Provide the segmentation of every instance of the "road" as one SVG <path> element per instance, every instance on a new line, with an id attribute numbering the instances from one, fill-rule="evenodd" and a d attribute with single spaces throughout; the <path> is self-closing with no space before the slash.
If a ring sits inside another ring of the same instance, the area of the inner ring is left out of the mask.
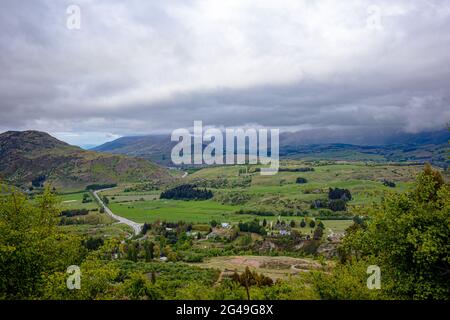
<path id="1" fill-rule="evenodd" d="M 114 214 L 104 203 L 98 194 L 100 192 L 105 191 L 111 189 L 110 187 L 109 189 L 105 189 L 94 191 L 93 193 L 96 199 L 99 201 L 100 205 L 104 207 L 106 213 L 116 220 L 131 227 L 133 230 L 135 235 L 137 235 L 141 232 L 143 224 L 140 224 L 120 216 Z"/>

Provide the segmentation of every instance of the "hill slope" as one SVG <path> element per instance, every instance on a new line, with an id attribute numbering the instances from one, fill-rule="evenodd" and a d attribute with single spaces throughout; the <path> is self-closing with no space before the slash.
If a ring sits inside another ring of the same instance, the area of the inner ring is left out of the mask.
<path id="1" fill-rule="evenodd" d="M 10 184 L 21 185 L 30 185 L 33 180 L 40 182 L 50 183 L 54 186 L 72 188 L 84 187 L 89 184 L 98 183 L 147 182 L 151 181 L 157 183 L 165 182 L 171 179 L 166 169 L 160 167 L 144 159 L 134 158 L 128 156 L 82 150 L 81 148 L 67 144 L 43 132 L 33 131 L 8 131 L 0 135 L 0 176 Z"/>
<path id="2" fill-rule="evenodd" d="M 347 160 L 376 161 L 384 162 L 389 161 L 398 162 L 403 161 L 422 162 L 429 162 L 437 166 L 448 167 L 448 141 L 450 137 L 450 133 L 447 129 L 438 131 L 413 134 L 402 133 L 391 135 L 383 135 L 378 133 L 365 137 L 358 143 L 360 137 L 356 135 L 352 136 L 347 132 L 343 132 L 339 135 L 329 132 L 316 133 L 312 131 L 304 132 L 282 133 L 280 137 L 280 156 L 284 158 L 318 160 Z M 170 142 L 170 135 L 151 135 L 147 136 L 123 137 L 92 149 L 97 151 L 138 156 L 169 166 L 173 165 L 170 158 L 171 151 L 176 142 Z M 362 143 L 363 140 L 371 143 Z"/>

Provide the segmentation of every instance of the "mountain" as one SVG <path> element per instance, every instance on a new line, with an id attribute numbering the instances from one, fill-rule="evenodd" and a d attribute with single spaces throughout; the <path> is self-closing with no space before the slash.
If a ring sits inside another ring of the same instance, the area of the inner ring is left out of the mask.
<path id="1" fill-rule="evenodd" d="M 171 158 L 171 151 L 176 142 L 172 142 L 169 135 L 150 135 L 146 136 L 138 136 L 122 137 L 94 148 L 90 150 L 101 152 L 110 152 L 116 154 L 125 154 L 131 156 L 141 157 L 155 162 L 162 165 L 170 166 L 172 165 Z"/>
<path id="2" fill-rule="evenodd" d="M 393 133 L 373 132 L 369 136 L 367 133 L 350 137 L 348 131 L 334 135 L 328 135 L 326 140 L 322 139 L 322 143 L 305 144 L 304 141 L 311 141 L 311 136 L 300 132 L 294 133 L 286 133 L 280 140 L 280 156 L 287 158 L 317 160 L 317 159 L 334 160 L 351 160 L 374 161 L 382 162 L 386 161 L 395 162 L 412 162 L 423 163 L 428 162 L 440 167 L 447 168 L 449 164 L 449 147 L 450 131 L 446 129 L 432 132 L 410 133 Z M 353 144 L 357 140 L 373 142 L 371 144 Z M 342 143 L 342 141 L 351 141 L 352 143 Z"/>
<path id="3" fill-rule="evenodd" d="M 317 129 L 282 133 L 280 139 L 280 145 L 285 146 L 315 145 L 336 144 L 341 144 L 363 146 L 381 146 L 402 145 L 406 144 L 413 145 L 422 145 L 433 144 L 435 145 L 446 144 L 450 138 L 450 131 L 446 129 L 424 132 L 415 133 L 397 132 L 390 130 L 370 129 L 363 130 L 347 129 L 336 130 L 328 129 Z"/>
<path id="4" fill-rule="evenodd" d="M 450 138 L 450 132 L 446 129 L 432 132 L 412 133 L 390 133 L 374 131 L 367 131 L 363 134 L 352 131 L 313 130 L 296 132 L 288 132 L 280 134 L 280 157 L 285 158 L 316 160 L 350 160 L 373 161 L 392 161 L 396 162 L 407 161 L 423 163 L 428 162 L 443 167 L 448 167 L 448 142 Z M 146 136 L 123 137 L 94 148 L 95 151 L 108 152 L 142 157 L 163 165 L 169 166 L 173 165 L 170 158 L 171 151 L 176 142 L 170 142 L 170 135 L 150 135 Z"/>
<path id="5" fill-rule="evenodd" d="M 171 179 L 167 170 L 145 159 L 135 158 L 124 155 L 87 151 L 75 146 L 70 145 L 55 138 L 46 133 L 37 131 L 8 131 L 0 135 L 0 177 L 10 184 L 19 185 L 30 185 L 33 180 L 37 183 L 45 182 L 57 187 L 70 188 L 82 188 L 90 184 L 98 184 L 132 182 L 149 182 L 162 183 Z"/>

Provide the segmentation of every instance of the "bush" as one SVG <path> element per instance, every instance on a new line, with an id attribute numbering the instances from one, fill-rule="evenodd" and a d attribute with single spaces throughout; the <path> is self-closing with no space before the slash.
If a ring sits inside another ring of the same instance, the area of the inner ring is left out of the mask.
<path id="1" fill-rule="evenodd" d="M 299 168 L 281 168 L 280 167 L 279 172 L 313 172 L 314 170 L 314 168 L 308 167 L 303 167 Z"/>
<path id="2" fill-rule="evenodd" d="M 188 252 L 182 255 L 182 261 L 190 263 L 198 263 L 203 262 L 203 260 L 204 256 L 201 254 L 193 252 Z"/>
<path id="3" fill-rule="evenodd" d="M 83 245 L 89 250 L 96 250 L 105 243 L 103 238 L 99 238 L 89 237 L 89 238 L 83 241 Z"/>
<path id="4" fill-rule="evenodd" d="M 330 201 L 328 206 L 330 210 L 334 211 L 332 212 L 341 211 L 346 211 L 347 207 L 346 206 L 346 201 L 345 201 L 341 199 L 336 199 L 338 200 L 332 200 Z"/>
<path id="5" fill-rule="evenodd" d="M 296 179 L 296 183 L 299 184 L 304 184 L 308 182 L 306 178 L 299 177 Z"/>
<path id="6" fill-rule="evenodd" d="M 253 221 L 242 223 L 241 221 L 238 225 L 240 231 L 245 232 L 251 232 L 256 233 L 262 235 L 266 235 L 266 231 L 264 227 L 260 225 L 258 220 L 253 220 Z"/>
<path id="7" fill-rule="evenodd" d="M 255 209 L 240 209 L 235 213 L 240 214 L 252 215 L 261 216 L 274 216 L 277 215 L 273 212 L 263 210 Z"/>
<path id="8" fill-rule="evenodd" d="M 388 187 L 395 188 L 396 186 L 396 184 L 394 182 L 386 180 L 383 180 L 383 185 Z"/>
<path id="9" fill-rule="evenodd" d="M 35 187 L 43 187 L 44 183 L 46 179 L 46 176 L 44 175 L 39 175 L 39 176 L 33 179 L 32 182 L 32 186 Z"/>
<path id="10" fill-rule="evenodd" d="M 344 189 L 336 188 L 335 189 L 331 188 L 329 190 L 328 197 L 329 199 L 334 200 L 339 200 L 350 201 L 352 198 L 351 193 L 348 189 Z"/>
<path id="11" fill-rule="evenodd" d="M 84 193 L 83 196 L 82 203 L 88 203 L 92 202 L 92 199 L 88 193 Z"/>
<path id="12" fill-rule="evenodd" d="M 65 210 L 61 211 L 60 215 L 63 216 L 68 217 L 79 216 L 86 215 L 90 212 L 89 211 L 88 209 L 71 209 L 69 210 Z"/>
<path id="13" fill-rule="evenodd" d="M 313 238 L 315 240 L 321 240 L 324 232 L 323 233 L 323 229 L 319 224 L 314 231 Z"/>
<path id="14" fill-rule="evenodd" d="M 215 220 L 212 220 L 210 223 L 211 227 L 215 228 L 219 223 Z"/>
<path id="15" fill-rule="evenodd" d="M 310 206 L 311 209 L 328 208 L 328 202 L 325 200 L 318 199 L 313 201 L 312 202 Z"/>
<path id="16" fill-rule="evenodd" d="M 92 191 L 98 190 L 112 188 L 117 187 L 117 184 L 113 183 L 109 184 L 93 184 L 86 186 L 86 190 L 94 190 Z"/>

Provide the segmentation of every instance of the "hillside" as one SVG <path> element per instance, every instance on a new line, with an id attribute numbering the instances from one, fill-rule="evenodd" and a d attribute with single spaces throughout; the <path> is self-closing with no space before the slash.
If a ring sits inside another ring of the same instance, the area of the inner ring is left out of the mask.
<path id="1" fill-rule="evenodd" d="M 172 142 L 169 135 L 151 135 L 147 136 L 138 136 L 122 137 L 94 148 L 91 150 L 102 152 L 109 152 L 117 154 L 124 154 L 132 156 L 142 157 L 160 164 L 170 166 L 171 164 L 170 156 L 172 148 L 176 145 L 176 142 Z"/>
<path id="2" fill-rule="evenodd" d="M 401 133 L 389 135 L 375 132 L 371 135 L 363 136 L 348 132 L 342 132 L 338 135 L 330 131 L 320 132 L 305 131 L 280 134 L 280 157 L 287 159 L 326 160 L 366 161 L 389 162 L 398 162 L 405 161 L 422 163 L 427 162 L 444 168 L 448 167 L 448 141 L 450 137 L 450 132 L 446 129 L 433 132 L 425 132 L 413 134 Z M 170 141 L 170 135 L 149 135 L 147 136 L 123 137 L 94 148 L 93 150 L 103 152 L 111 152 L 117 154 L 123 154 L 142 157 L 163 165 L 172 166 L 170 158 L 171 150 L 176 143 Z"/>
<path id="3" fill-rule="evenodd" d="M 128 156 L 82 150 L 81 148 L 67 144 L 43 132 L 33 131 L 8 131 L 0 135 L 0 176 L 8 183 L 16 185 L 31 185 L 33 180 L 35 184 L 48 183 L 56 187 L 73 188 L 84 187 L 89 184 L 100 183 L 147 182 L 147 181 L 160 182 L 168 181 L 170 177 L 166 170 L 144 159 L 134 158 Z"/>

